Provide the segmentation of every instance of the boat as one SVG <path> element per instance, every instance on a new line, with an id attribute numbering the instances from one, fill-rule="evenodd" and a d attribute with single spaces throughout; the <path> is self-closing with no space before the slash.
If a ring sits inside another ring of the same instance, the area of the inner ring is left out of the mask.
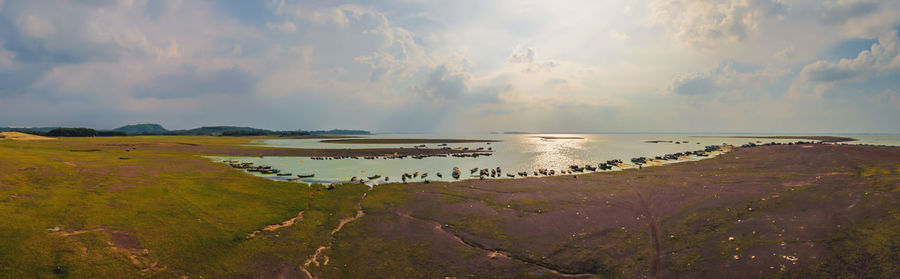
<path id="1" fill-rule="evenodd" d="M 381 175 L 375 175 L 373 176 L 369 176 L 368 179 L 371 180 L 377 179 L 381 177 Z"/>
<path id="2" fill-rule="evenodd" d="M 277 176 L 292 176 L 292 174 L 290 173 L 278 173 Z"/>
<path id="3" fill-rule="evenodd" d="M 298 178 L 310 178 L 315 176 L 315 174 L 310 174 L 306 175 L 297 175 Z"/>

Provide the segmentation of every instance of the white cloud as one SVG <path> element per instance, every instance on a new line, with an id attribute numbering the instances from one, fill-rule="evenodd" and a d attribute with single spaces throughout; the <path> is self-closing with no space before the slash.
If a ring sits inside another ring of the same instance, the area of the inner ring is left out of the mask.
<path id="1" fill-rule="evenodd" d="M 719 1 L 707 0 L 689 1 L 667 0 L 656 0 L 651 4 L 654 18 L 657 24 L 670 29 L 681 43 L 691 46 L 709 47 L 737 42 L 758 34 L 762 20 L 775 19 L 782 19 L 789 5 L 776 0 L 737 0 Z"/>
<path id="2" fill-rule="evenodd" d="M 161 47 L 156 48 L 156 51 L 158 59 L 171 58 L 175 58 L 179 56 L 179 52 L 177 42 L 178 41 L 172 40 L 169 45 L 169 46 L 165 48 Z"/>
<path id="3" fill-rule="evenodd" d="M 878 42 L 872 45 L 870 49 L 862 51 L 854 59 L 841 59 L 836 62 L 820 60 L 807 65 L 802 69 L 792 83 L 790 91 L 793 95 L 808 93 L 811 88 L 813 93 L 820 95 L 832 88 L 838 83 L 845 82 L 858 82 L 865 81 L 873 77 L 900 73 L 900 48 L 898 48 L 898 35 L 896 30 L 887 34 L 878 37 Z"/>
<path id="4" fill-rule="evenodd" d="M 274 23 L 268 23 L 266 24 L 269 29 L 276 30 L 287 33 L 292 33 L 296 31 L 297 31 L 297 26 L 293 23 L 289 21 L 284 22 L 280 24 Z"/>
<path id="5" fill-rule="evenodd" d="M 788 61 L 796 57 L 796 47 L 792 44 L 790 44 L 790 45 L 778 52 L 775 56 L 776 58 L 784 61 Z"/>
<path id="6" fill-rule="evenodd" d="M 868 15 L 877 11 L 880 5 L 880 1 L 864 0 L 833 0 L 831 1 L 824 1 L 821 16 L 823 20 L 831 24 L 840 24 Z"/>
<path id="7" fill-rule="evenodd" d="M 770 67 L 761 68 L 749 65 L 738 65 L 728 61 L 706 71 L 683 74 L 674 78 L 667 87 L 667 92 L 688 96 L 706 96 L 702 98 L 725 96 L 732 98 L 736 97 L 740 98 L 753 97 L 748 95 L 754 93 L 764 93 L 776 79 L 788 74 L 786 70 Z"/>
<path id="8" fill-rule="evenodd" d="M 900 24 L 900 1 L 880 0 L 834 0 L 822 2 L 820 9 L 820 17 L 823 23 L 837 26 L 842 36 L 848 38 L 862 37 L 863 38 L 873 38 L 890 31 Z"/>
<path id="9" fill-rule="evenodd" d="M 521 71 L 525 73 L 539 72 L 546 71 L 550 72 L 555 67 L 559 66 L 559 62 L 548 60 L 539 61 L 535 60 L 535 50 L 529 47 L 525 48 L 525 47 L 518 46 L 513 52 L 508 59 L 510 63 L 522 65 Z"/>
<path id="10" fill-rule="evenodd" d="M 45 38 L 50 36 L 55 33 L 55 29 L 52 23 L 48 20 L 40 16 L 32 15 L 28 15 L 18 19 L 17 22 L 20 30 L 24 33 L 32 37 L 37 38 Z"/>
<path id="11" fill-rule="evenodd" d="M 5 69 L 13 67 L 15 64 L 15 53 L 8 50 L 3 47 L 3 43 L 4 42 L 0 41 L 0 69 Z"/>

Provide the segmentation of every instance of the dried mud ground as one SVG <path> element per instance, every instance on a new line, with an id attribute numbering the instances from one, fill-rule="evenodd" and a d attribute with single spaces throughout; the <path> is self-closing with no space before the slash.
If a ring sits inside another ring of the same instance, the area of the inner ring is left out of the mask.
<path id="1" fill-rule="evenodd" d="M 0 278 L 447 278 L 655 278 L 797 278 L 852 277 L 897 278 L 900 274 L 900 148 L 820 144 L 765 146 L 738 149 L 712 159 L 616 172 L 505 180 L 469 180 L 452 183 L 383 184 L 372 188 L 357 184 L 337 185 L 334 190 L 255 177 L 204 158 L 245 143 L 245 139 L 204 137 L 130 137 L 0 142 Z"/>
<path id="2" fill-rule="evenodd" d="M 900 148 L 819 144 L 767 146 L 739 149 L 713 159 L 635 170 L 558 177 L 505 180 L 468 180 L 463 182 L 377 186 L 362 203 L 366 216 L 344 228 L 329 253 L 332 262 L 321 270 L 323 277 L 406 277 L 431 278 L 447 276 L 466 277 L 510 277 L 736 278 L 781 277 L 798 278 L 853 277 L 898 278 L 900 270 Z"/>

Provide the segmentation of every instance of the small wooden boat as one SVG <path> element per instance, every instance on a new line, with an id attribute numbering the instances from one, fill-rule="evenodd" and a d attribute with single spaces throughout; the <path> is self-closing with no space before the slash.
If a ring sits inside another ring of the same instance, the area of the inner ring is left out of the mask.
<path id="1" fill-rule="evenodd" d="M 373 176 L 369 176 L 368 179 L 371 180 L 377 179 L 381 177 L 381 175 L 375 175 Z"/>
<path id="2" fill-rule="evenodd" d="M 309 174 L 307 175 L 297 175 L 298 178 L 308 178 L 313 177 L 316 175 L 314 174 Z"/>

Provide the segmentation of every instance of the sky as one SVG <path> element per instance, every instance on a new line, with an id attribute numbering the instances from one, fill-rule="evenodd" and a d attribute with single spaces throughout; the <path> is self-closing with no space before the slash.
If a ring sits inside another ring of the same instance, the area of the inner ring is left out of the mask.
<path id="1" fill-rule="evenodd" d="M 853 0 L 799 1 L 763 0 L 486 1 L 482 0 L 426 1 L 288 1 L 86 0 L 80 1 L 0 0 L 0 126 L 55 126 L 109 128 L 138 123 L 158 123 L 172 130 L 217 125 L 249 126 L 276 130 L 363 129 L 378 132 L 450 133 L 481 133 L 493 131 L 575 132 L 717 132 L 900 133 L 900 1 Z"/>

